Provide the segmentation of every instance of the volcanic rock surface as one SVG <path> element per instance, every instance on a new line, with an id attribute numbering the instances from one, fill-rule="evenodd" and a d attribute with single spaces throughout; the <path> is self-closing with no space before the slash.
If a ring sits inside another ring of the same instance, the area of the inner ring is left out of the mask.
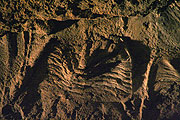
<path id="1" fill-rule="evenodd" d="M 1 0 L 0 3 L 0 119 L 9 120 L 89 120 L 172 120 L 176 120 L 180 119 L 180 4 L 179 0 L 25 0 Z"/>

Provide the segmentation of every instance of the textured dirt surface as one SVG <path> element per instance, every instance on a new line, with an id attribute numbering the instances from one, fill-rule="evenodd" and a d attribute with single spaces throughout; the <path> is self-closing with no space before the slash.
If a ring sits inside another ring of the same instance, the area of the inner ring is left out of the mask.
<path id="1" fill-rule="evenodd" d="M 177 0 L 25 0 L 1 0 L 0 3 L 0 119 L 11 120 L 33 120 L 37 119 L 46 120 L 136 120 L 176 120 L 180 119 L 180 23 L 180 2 Z"/>

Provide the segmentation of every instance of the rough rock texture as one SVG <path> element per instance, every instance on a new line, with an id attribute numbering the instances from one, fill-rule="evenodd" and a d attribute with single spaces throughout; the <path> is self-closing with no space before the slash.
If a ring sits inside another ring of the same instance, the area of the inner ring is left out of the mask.
<path id="1" fill-rule="evenodd" d="M 180 119 L 180 21 L 180 2 L 177 0 L 25 0 L 1 0 L 0 3 L 0 119 L 11 120 L 18 120 L 22 119 L 29 120 L 33 120 L 37 119 L 48 120 L 60 119 L 65 120 L 121 120 L 176 120 Z"/>

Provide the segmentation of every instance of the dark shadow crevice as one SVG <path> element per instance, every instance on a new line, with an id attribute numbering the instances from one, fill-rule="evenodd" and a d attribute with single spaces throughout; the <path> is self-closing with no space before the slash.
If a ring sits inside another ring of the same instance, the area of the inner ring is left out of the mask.
<path id="1" fill-rule="evenodd" d="M 69 27 L 74 24 L 78 22 L 78 20 L 70 20 L 62 21 L 58 21 L 54 19 L 50 19 L 52 20 L 48 20 L 47 22 L 50 27 L 50 31 L 49 34 L 54 34 L 64 29 Z"/>
<path id="2" fill-rule="evenodd" d="M 129 37 L 123 36 L 120 38 L 123 39 L 125 43 L 125 44 L 127 47 L 132 59 L 132 72 L 133 86 L 133 90 L 135 91 L 142 85 L 143 77 L 142 75 L 146 72 L 147 66 L 148 62 L 149 64 L 150 56 L 150 52 L 151 52 L 150 48 L 146 46 L 141 42 L 136 40 L 133 40 Z"/>
<path id="3" fill-rule="evenodd" d="M 11 67 L 12 67 L 18 53 L 17 42 L 17 33 L 8 32 L 8 41 L 9 55 L 10 59 L 9 57 L 9 63 Z"/>
<path id="4" fill-rule="evenodd" d="M 180 75 L 180 58 L 174 58 L 176 59 L 172 59 L 170 62 L 172 65 L 178 72 Z"/>
<path id="5" fill-rule="evenodd" d="M 2 110 L 2 115 L 3 115 L 5 119 L 9 120 L 13 120 L 22 119 L 21 114 L 20 113 L 15 111 L 11 105 L 7 105 L 3 107 Z"/>

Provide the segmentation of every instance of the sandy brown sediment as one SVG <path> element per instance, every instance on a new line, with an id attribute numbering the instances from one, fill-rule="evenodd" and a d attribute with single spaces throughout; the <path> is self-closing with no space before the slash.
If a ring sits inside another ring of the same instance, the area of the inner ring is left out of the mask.
<path id="1" fill-rule="evenodd" d="M 98 119 L 116 120 L 121 119 L 126 120 L 135 119 L 139 120 L 144 119 L 148 120 L 155 119 L 161 120 L 168 119 L 180 119 L 180 104 L 179 100 L 180 60 L 180 44 L 179 40 L 180 36 L 180 16 L 179 1 L 175 0 L 148 0 L 107 0 L 103 1 L 97 0 L 47 0 L 7 1 L 0 1 L 0 119 L 66 119 L 78 120 L 83 119 L 93 120 Z"/>

